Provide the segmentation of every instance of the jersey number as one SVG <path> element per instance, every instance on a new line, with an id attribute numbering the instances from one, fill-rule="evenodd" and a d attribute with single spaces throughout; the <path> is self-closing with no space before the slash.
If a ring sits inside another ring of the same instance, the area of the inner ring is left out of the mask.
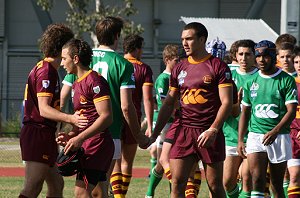
<path id="1" fill-rule="evenodd" d="M 108 64 L 105 62 L 100 62 L 96 63 L 93 67 L 93 70 L 99 73 L 107 80 L 108 70 Z"/>

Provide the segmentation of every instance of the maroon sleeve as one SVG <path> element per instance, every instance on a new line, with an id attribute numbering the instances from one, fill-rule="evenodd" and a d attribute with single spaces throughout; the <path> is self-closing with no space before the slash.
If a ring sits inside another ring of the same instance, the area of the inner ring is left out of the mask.
<path id="1" fill-rule="evenodd" d="M 152 70 L 150 66 L 146 65 L 145 75 L 144 84 L 142 85 L 153 85 L 153 74 Z"/>
<path id="2" fill-rule="evenodd" d="M 48 62 L 44 61 L 42 62 L 40 62 L 37 66 L 36 79 L 36 92 L 38 97 L 41 96 L 53 96 L 54 93 L 57 86 L 57 72 Z M 40 65 L 39 64 L 43 64 L 42 66 Z"/>
<path id="3" fill-rule="evenodd" d="M 110 91 L 109 86 L 107 82 L 102 75 L 97 78 L 93 78 L 95 79 L 91 82 L 92 84 L 93 98 L 94 103 L 102 101 L 110 98 Z"/>

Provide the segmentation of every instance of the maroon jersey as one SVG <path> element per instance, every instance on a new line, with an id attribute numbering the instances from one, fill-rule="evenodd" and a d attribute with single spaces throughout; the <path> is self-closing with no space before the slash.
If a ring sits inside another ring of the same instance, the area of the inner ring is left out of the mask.
<path id="1" fill-rule="evenodd" d="M 295 129 L 299 131 L 300 131 L 300 104 L 298 104 L 296 113 L 296 117 L 295 118 L 291 124 L 291 129 Z M 295 78 L 297 88 L 298 92 L 298 97 L 300 100 L 300 78 Z"/>
<path id="2" fill-rule="evenodd" d="M 142 115 L 141 108 L 142 96 L 143 98 L 142 87 L 145 86 L 153 86 L 153 81 L 152 77 L 153 73 L 151 67 L 140 61 L 132 57 L 130 58 L 126 59 L 134 65 L 135 88 L 133 92 L 133 102 L 137 112 L 138 118 L 140 119 Z"/>
<path id="3" fill-rule="evenodd" d="M 209 55 L 198 62 L 194 62 L 190 57 L 177 64 L 172 71 L 170 81 L 170 90 L 178 90 L 180 93 L 180 103 L 181 113 L 180 118 L 182 124 L 188 127 L 201 128 L 208 129 L 215 119 L 220 106 L 221 106 L 221 102 L 219 98 L 219 93 L 218 88 L 221 87 L 232 86 L 231 72 L 227 64 L 223 62 L 219 59 Z"/>
<path id="4" fill-rule="evenodd" d="M 75 111 L 81 111 L 82 115 L 88 118 L 88 123 L 86 127 L 85 128 L 81 128 L 79 132 L 83 131 L 87 128 L 91 126 L 99 116 L 95 106 L 95 103 L 105 100 L 110 99 L 110 93 L 109 86 L 106 80 L 101 75 L 94 71 L 90 70 L 85 75 L 80 78 L 76 80 L 72 87 L 72 97 Z"/>
<path id="5" fill-rule="evenodd" d="M 60 108 L 60 90 L 57 70 L 47 61 L 43 60 L 38 63 L 31 71 L 28 78 L 25 90 L 24 97 L 25 104 L 24 109 L 24 113 L 23 124 L 31 124 L 41 126 L 47 126 L 56 129 L 57 122 L 40 116 L 38 104 L 38 97 L 42 97 L 44 96 L 48 97 L 52 97 L 51 101 L 50 106 L 55 108 L 59 110 Z"/>

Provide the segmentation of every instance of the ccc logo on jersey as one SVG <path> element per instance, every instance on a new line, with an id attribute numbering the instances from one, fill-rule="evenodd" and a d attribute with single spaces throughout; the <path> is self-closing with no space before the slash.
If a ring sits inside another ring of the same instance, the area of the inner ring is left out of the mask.
<path id="1" fill-rule="evenodd" d="M 183 95 L 182 98 L 183 103 L 186 104 L 202 104 L 208 101 L 208 99 L 204 98 L 201 94 L 201 92 L 207 92 L 207 90 L 203 89 L 189 89 L 191 90 L 186 90 Z"/>
<path id="2" fill-rule="evenodd" d="M 277 108 L 278 108 L 278 106 L 274 104 L 259 104 L 255 106 L 255 116 L 259 118 L 276 118 L 280 115 L 276 113 L 273 110 Z"/>

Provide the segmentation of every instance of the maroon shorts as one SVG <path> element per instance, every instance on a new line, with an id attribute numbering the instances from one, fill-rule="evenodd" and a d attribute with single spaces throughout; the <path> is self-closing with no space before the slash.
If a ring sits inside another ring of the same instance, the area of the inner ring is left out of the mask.
<path id="1" fill-rule="evenodd" d="M 176 118 L 165 135 L 164 143 L 165 142 L 169 142 L 167 143 L 173 144 L 174 142 L 175 135 L 176 129 L 173 128 L 176 128 L 178 126 L 179 122 L 178 118 L 177 120 Z"/>
<path id="2" fill-rule="evenodd" d="M 27 161 L 32 161 L 44 163 L 49 165 L 52 166 L 54 165 L 58 154 L 58 146 L 55 140 L 55 129 L 47 127 L 43 127 L 32 125 L 27 124 L 23 126 L 21 130 L 20 141 L 21 152 L 22 156 L 22 160 Z"/>
<path id="3" fill-rule="evenodd" d="M 290 135 L 291 139 L 292 149 L 292 158 L 295 159 L 300 159 L 300 142 L 297 138 L 296 135 L 297 137 L 298 130 L 294 129 L 291 129 Z"/>
<path id="4" fill-rule="evenodd" d="M 84 148 L 85 152 L 85 157 L 83 163 L 83 168 L 86 169 L 90 169 L 97 170 L 105 172 L 107 172 L 111 164 L 114 152 L 114 143 L 110 133 L 106 132 L 104 132 L 96 135 L 84 141 L 83 145 L 81 146 Z"/>
<path id="5" fill-rule="evenodd" d="M 121 138 L 123 143 L 128 144 L 137 144 L 137 142 L 130 129 L 126 121 L 123 121 L 122 136 Z M 140 122 L 139 123 L 140 125 Z"/>
<path id="6" fill-rule="evenodd" d="M 212 146 L 208 148 L 199 148 L 198 145 L 197 140 L 199 136 L 204 130 L 202 129 L 186 127 L 187 126 L 181 126 L 178 124 L 173 124 L 172 128 L 172 132 L 170 128 L 170 132 L 175 134 L 174 139 L 174 143 L 172 146 L 170 153 L 170 159 L 178 159 L 186 157 L 190 155 L 197 155 L 198 159 L 206 163 L 213 163 L 223 161 L 225 160 L 225 139 L 222 131 L 219 131 L 216 139 Z"/>

